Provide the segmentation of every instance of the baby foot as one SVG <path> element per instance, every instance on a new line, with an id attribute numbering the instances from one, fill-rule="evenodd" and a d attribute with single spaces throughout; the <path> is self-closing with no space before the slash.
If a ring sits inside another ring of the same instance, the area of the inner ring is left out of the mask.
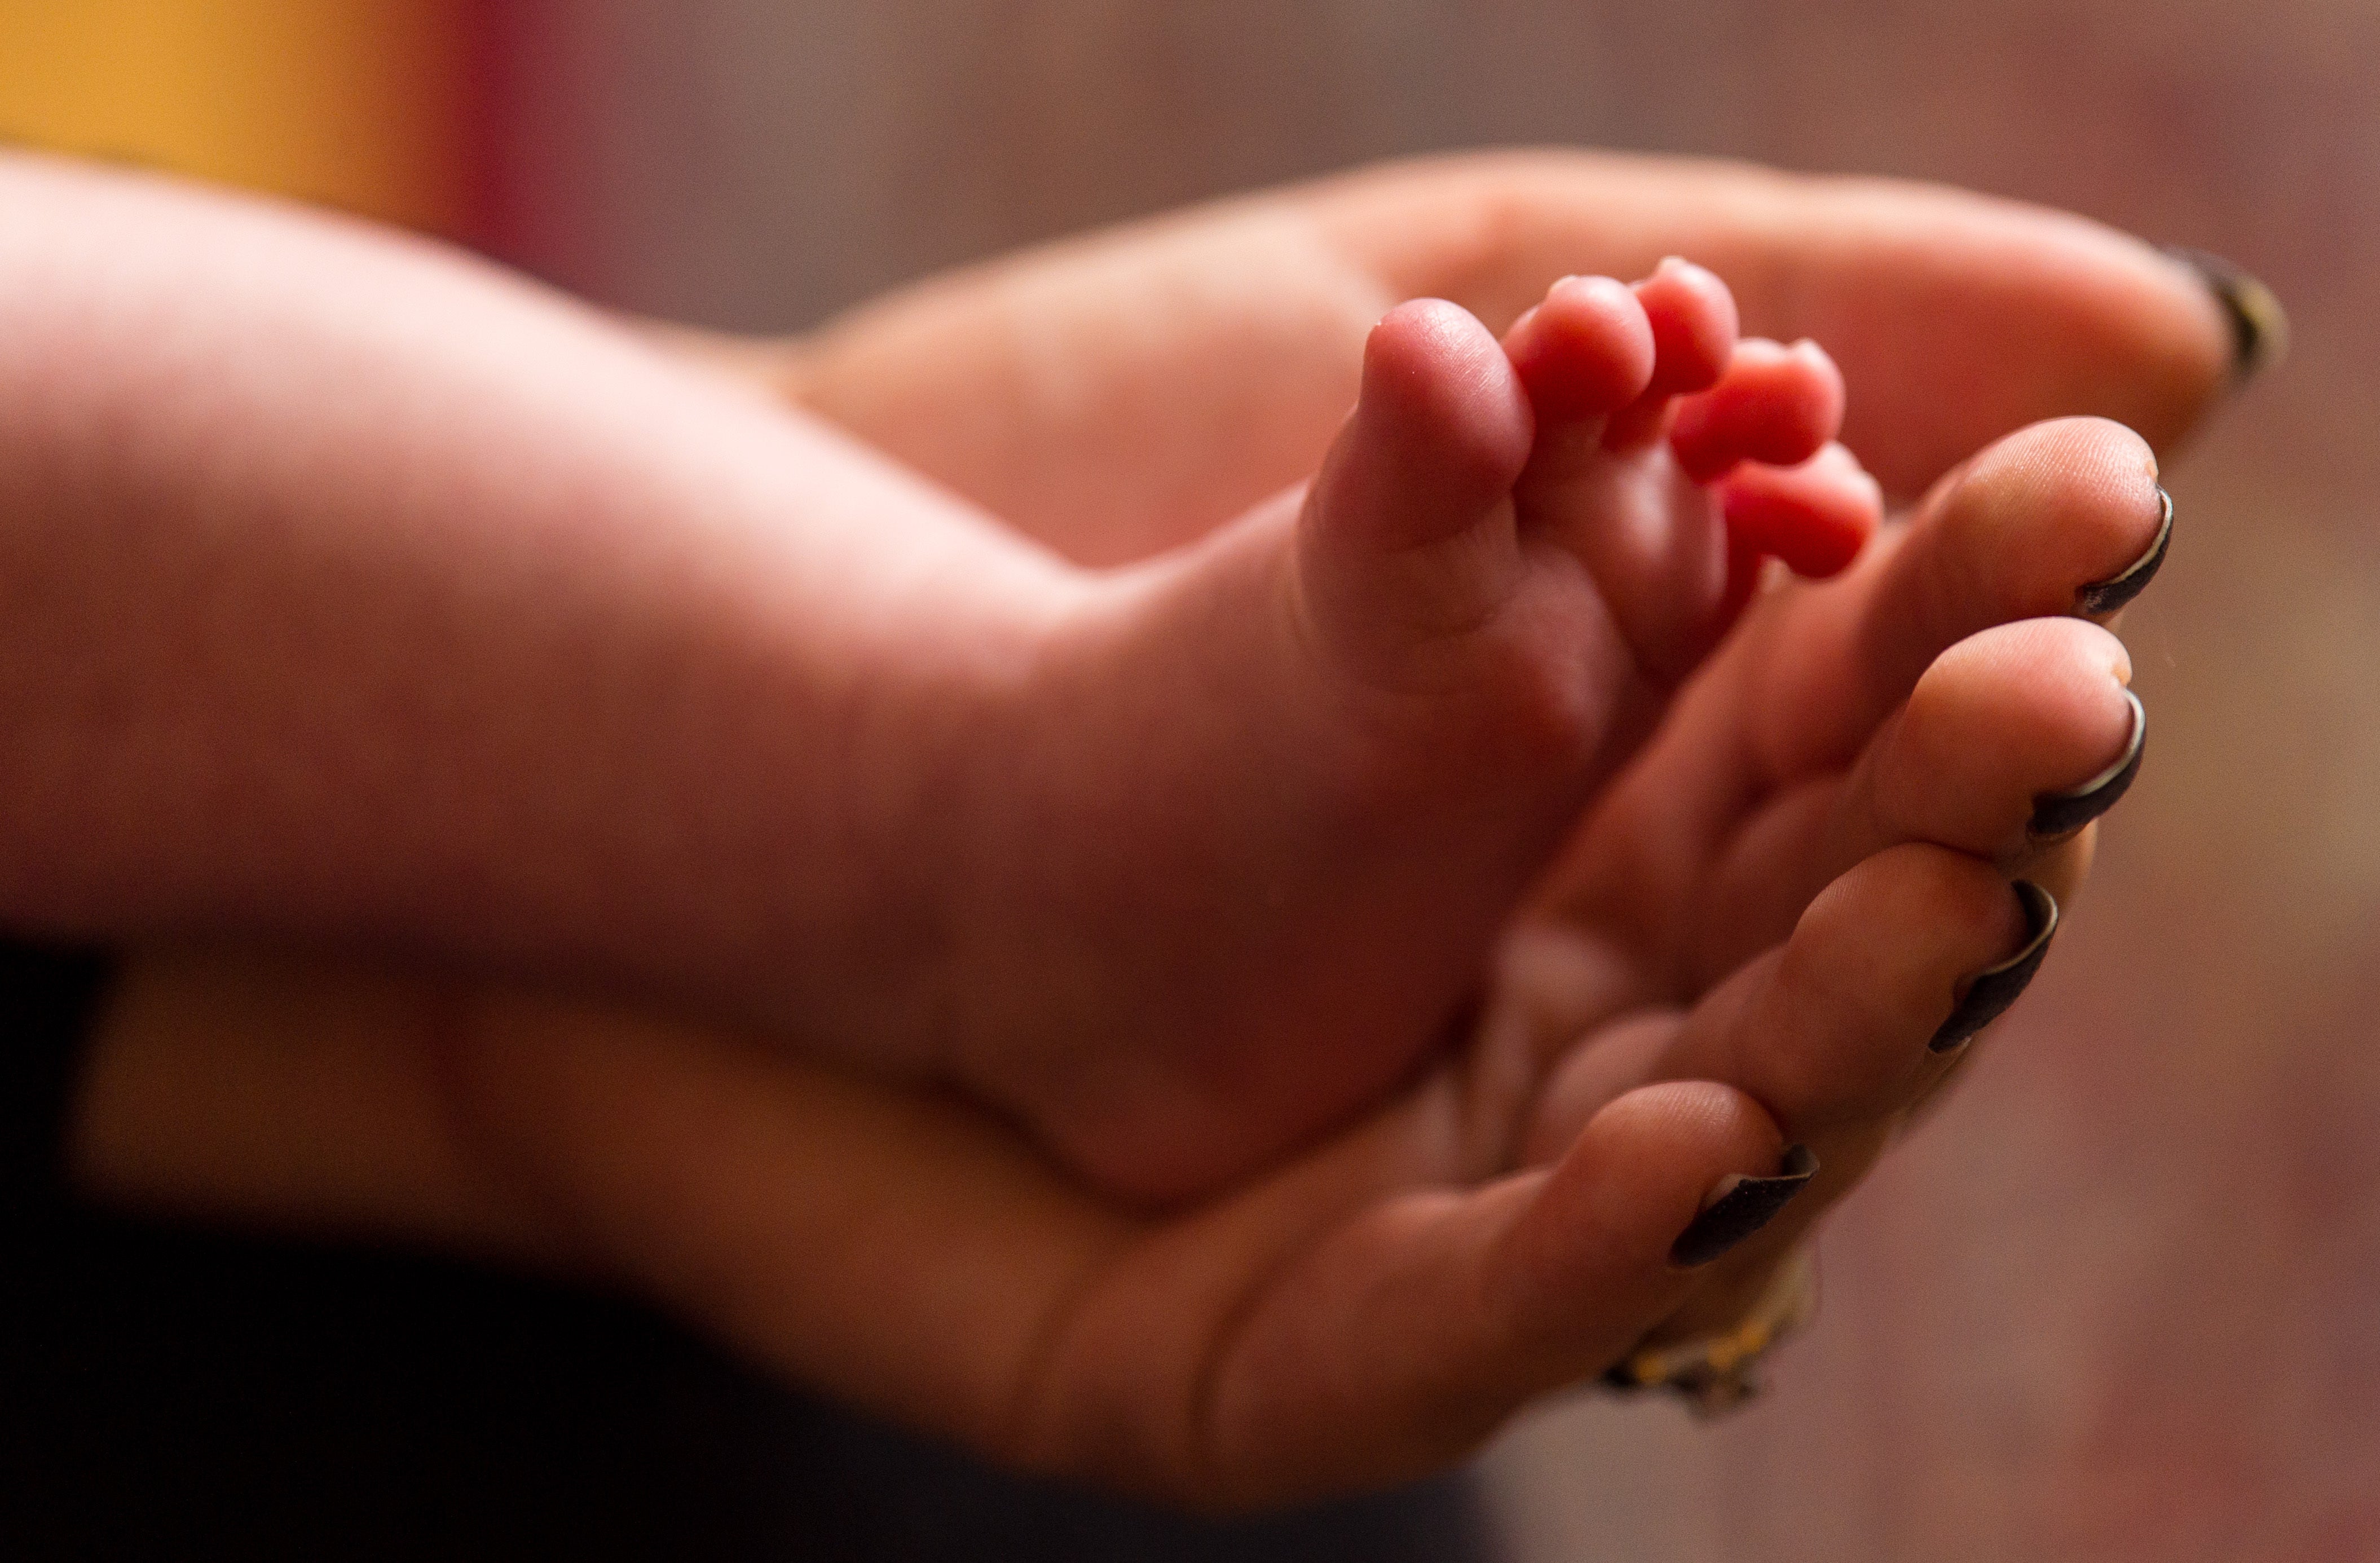
<path id="1" fill-rule="evenodd" d="M 1598 785 L 1649 732 L 1671 691 L 1728 628 L 1770 553 L 1807 575 L 1845 565 L 1877 521 L 1877 490 L 1840 445 L 1840 378 L 1815 345 L 1738 341 L 1732 297 L 1710 273 L 1672 260 L 1633 288 L 1606 278 L 1564 279 L 1500 342 L 1456 305 L 1423 300 L 1392 310 L 1367 342 L 1359 402 L 1314 480 L 1190 551 L 1095 581 L 1052 636 L 985 792 L 1010 812 L 970 835 L 997 844 L 961 880 L 979 902 L 960 911 L 958 1076 L 1026 1121 L 1064 1160 L 1111 1190 L 1156 1199 L 1191 1194 L 1253 1169 L 1375 1099 L 1459 1024 L 1493 939 Z"/>

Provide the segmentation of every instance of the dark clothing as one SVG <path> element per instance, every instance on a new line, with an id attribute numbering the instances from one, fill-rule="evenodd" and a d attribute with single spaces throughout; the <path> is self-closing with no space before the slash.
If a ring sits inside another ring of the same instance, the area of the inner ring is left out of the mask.
<path id="1" fill-rule="evenodd" d="M 12 1559 L 368 1557 L 1230 1560 L 1475 1560 L 1496 1551 L 1468 1487 L 1457 1479 L 1258 1521 L 1216 1525 L 996 1472 L 960 1455 L 780 1387 L 638 1305 L 437 1257 L 200 1231 L 96 1213 L 64 1197 L 55 1171 L 79 1043 L 104 987 L 106 959 L 0 944 L 0 1556 Z"/>

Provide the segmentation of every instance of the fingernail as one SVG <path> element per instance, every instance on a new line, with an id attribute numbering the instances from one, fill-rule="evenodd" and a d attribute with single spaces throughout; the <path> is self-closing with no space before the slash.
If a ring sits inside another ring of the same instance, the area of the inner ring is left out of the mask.
<path id="1" fill-rule="evenodd" d="M 1712 1262 L 1762 1229 L 1807 1185 L 1819 1169 L 1818 1159 L 1806 1146 L 1796 1145 L 1784 1151 L 1777 1175 L 1758 1178 L 1734 1173 L 1716 1184 L 1701 1211 L 1674 1242 L 1668 1257 L 1672 1266 L 1688 1269 Z"/>
<path id="2" fill-rule="evenodd" d="M 2039 969 L 2060 920 L 2058 904 L 2052 894 L 2034 883 L 2019 879 L 2011 884 L 2027 922 L 2028 937 L 2022 947 L 2007 960 L 1978 974 L 1929 1043 L 1932 1052 L 1944 1053 L 1962 1045 L 2009 1008 L 2019 998 Z"/>
<path id="3" fill-rule="evenodd" d="M 2134 782 L 2144 749 L 2146 712 L 2136 696 L 2128 688 L 2119 690 L 2132 710 L 2131 738 L 2122 755 L 2104 771 L 2076 788 L 2067 791 L 2036 794 L 2026 831 L 2035 841 L 2054 839 L 2072 832 L 2112 808 Z"/>
<path id="4" fill-rule="evenodd" d="M 2286 358 L 2289 329 L 2285 310 L 2273 292 L 2257 279 L 2223 257 L 2187 247 L 2170 245 L 2162 247 L 2164 253 L 2194 270 L 2222 307 L 2229 321 L 2233 337 L 2232 383 L 2240 385 Z"/>
<path id="5" fill-rule="evenodd" d="M 2083 587 L 2077 591 L 2075 612 L 2080 616 L 2095 616 L 2113 612 L 2137 597 L 2153 580 L 2166 558 L 2172 529 L 2174 508 L 2170 494 L 2160 486 L 2156 489 L 2161 509 L 2161 520 L 2152 544 L 2131 566 L 2109 579 Z"/>

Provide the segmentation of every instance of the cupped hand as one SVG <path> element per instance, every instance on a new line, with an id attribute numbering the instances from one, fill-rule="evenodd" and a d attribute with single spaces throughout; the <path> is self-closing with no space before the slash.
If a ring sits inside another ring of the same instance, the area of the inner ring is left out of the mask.
<path id="1" fill-rule="evenodd" d="M 1086 563 L 1128 560 L 1199 534 L 1311 471 L 1354 397 L 1364 335 L 1390 306 L 1415 296 L 1451 298 L 1500 332 L 1565 273 L 1641 276 L 1670 253 L 1709 266 L 1734 289 L 1747 334 L 1822 342 L 1852 389 L 1843 437 L 1894 500 L 1906 502 L 1985 443 L 2042 417 L 2089 413 L 2127 424 L 2163 450 L 2188 432 L 2225 386 L 2234 349 L 2228 319 L 2196 273 L 2133 238 L 2070 215 L 1944 188 L 1890 180 L 1791 175 L 1737 164 L 1574 151 L 1504 151 L 1400 163 L 1217 203 L 1004 257 L 898 291 L 799 339 L 757 342 L 674 333 L 680 344 L 764 382 Z"/>
<path id="2" fill-rule="evenodd" d="M 1709 264 L 1735 286 L 1748 331 L 1825 342 L 1853 389 L 1844 438 L 1895 496 L 1913 498 L 1972 451 L 2037 418 L 2096 413 L 2169 446 L 2210 407 L 2234 366 L 2231 322 L 2196 272 L 2131 238 L 2071 216 L 1940 188 L 1658 158 L 1548 151 L 1475 154 L 1397 164 L 1238 200 L 994 261 L 895 294 L 795 343 L 712 346 L 731 360 L 1083 561 L 1123 561 L 1185 539 L 1307 470 L 1351 399 L 1358 344 L 1381 309 L 1417 293 L 1450 297 L 1500 327 L 1563 272 L 1633 273 L 1672 252 Z M 2130 710 L 2101 680 L 2086 693 L 2018 677 L 2122 657 L 2073 624 L 1998 633 L 1920 669 L 1962 636 L 2016 617 L 2071 613 L 2082 582 L 2121 572 L 2147 543 L 2149 454 L 2108 430 L 2071 427 L 2001 451 L 1981 482 L 1938 496 L 1928 513 L 1962 539 L 1942 557 L 1888 536 L 1861 575 L 1935 604 L 1987 581 L 1961 612 L 1912 604 L 1927 630 L 1847 645 L 1849 613 L 1767 612 L 1729 653 L 1737 673 L 1703 680 L 1654 754 L 1606 798 L 1548 891 L 1558 915 L 1524 922 L 1497 982 L 1501 1014 L 1539 1014 L 1536 1057 L 1629 1004 L 1676 1006 L 1690 986 L 1779 940 L 1824 884 L 1896 833 L 1848 824 L 1860 809 L 1903 808 L 1900 831 L 2071 891 L 2087 864 L 2088 835 L 2048 858 L 2008 822 L 2008 776 L 1996 805 L 1944 794 L 1918 808 L 1922 767 L 1892 757 L 1961 731 L 1976 755 L 2016 756 L 2041 728 L 2092 714 L 2027 762 L 2122 744 Z M 1556 1084 L 1564 1124 L 1645 1060 L 1667 1024 L 1645 1016 L 1626 1048 L 1585 1047 Z M 1875 1146 L 1843 1143 L 1798 1217 L 1731 1266 L 1749 1274 L 1873 1159 Z M 1747 1084 L 1779 1067 L 1767 1052 L 1696 1051 L 1681 1025 L 1661 1066 Z M 2021 590 L 2007 562 L 2030 549 L 2039 573 Z M 1907 728 L 1897 749 L 1866 754 L 1882 725 Z M 1657 981 L 1647 942 L 1683 966 Z M 1922 693 L 1912 719 L 1894 709 L 1912 686 Z M 1795 1133 L 1824 1129 L 1788 1111 Z"/>
<path id="3" fill-rule="evenodd" d="M 1376 1484 L 1431 1470 L 1468 1452 L 1528 1399 L 1600 1373 L 1638 1342 L 1723 1326 L 1964 1052 L 1976 978 L 2034 947 L 2043 926 L 2010 875 L 2069 897 L 2087 863 L 2092 827 L 2042 805 L 2119 768 L 2136 745 L 2121 646 L 2075 611 L 2079 591 L 2124 571 L 2159 535 L 2154 460 L 2136 436 L 2095 419 L 2027 430 L 1962 467 L 1846 580 L 1775 590 L 1691 688 L 1665 734 L 1608 794 L 1508 946 L 1475 1026 L 1427 1075 L 1363 1121 L 1225 1200 L 1167 1218 L 1109 1207 L 1056 1176 L 1019 1137 L 965 1104 L 854 1083 L 772 1056 L 756 1042 L 538 1000 L 490 1000 L 448 1055 L 468 1143 L 582 1245 L 580 1256 L 801 1379 L 1003 1460 L 1206 1507 L 1256 1506 Z M 1767 1228 L 1701 1265 L 1675 1245 L 1724 1179 L 1774 1175 L 1789 1143 L 1815 1150 L 1819 1177 Z"/>
<path id="4" fill-rule="evenodd" d="M 137 1047 L 98 1071 L 79 1161 L 99 1186 L 301 1220 L 416 1230 L 617 1277 L 789 1373 L 1007 1462 L 1224 1508 L 1390 1482 L 1459 1457 L 1532 1397 L 1597 1374 L 1640 1340 L 1721 1324 L 1965 1052 L 1938 1051 L 1986 973 L 2034 939 L 2012 874 L 2067 897 L 2087 865 L 2091 831 L 2037 838 L 2038 804 L 2107 772 L 2134 741 L 2120 647 L 2074 611 L 2149 549 L 2157 515 L 2149 447 L 2095 419 L 2032 428 L 1943 477 L 1954 458 L 2034 419 L 2080 411 L 2118 416 L 2164 444 L 2212 400 L 2228 354 L 2222 317 L 2192 278 L 2132 242 L 2070 220 L 1937 190 L 1780 177 L 1742 169 L 1560 155 L 1400 167 L 1214 209 L 930 284 L 791 348 L 703 344 L 1082 559 L 1126 559 L 1194 534 L 1307 469 L 1346 405 L 1362 332 L 1396 297 L 1434 292 L 1500 322 L 1561 271 L 1639 272 L 1668 251 L 1704 260 L 1737 284 L 1753 330 L 1824 337 L 1855 386 L 1848 439 L 1893 490 L 1932 493 L 1843 580 L 1771 592 L 1686 692 L 1656 742 L 1602 798 L 1486 977 L 1478 1015 L 1424 1077 L 1340 1134 L 1224 1201 L 1164 1218 L 1114 1209 L 1058 1178 L 1018 1136 L 965 1104 L 843 1080 L 741 1038 L 528 997 L 412 1008 L 375 989 L 346 1041 L 395 1084 L 375 1100 L 285 1052 L 250 1072 L 298 1068 L 281 1096 L 249 1091 L 222 1111 L 378 1123 L 372 1134 L 320 1134 L 193 1195 L 136 1105 L 162 1079 L 182 1123 L 217 1071 L 154 1069 Z M 1674 1244 L 1723 1179 L 1775 1172 L 1789 1143 L 1818 1151 L 1819 1178 L 1763 1230 L 1698 1267 L 1672 1264 Z M 140 1009 L 170 1054 L 193 1010 L 169 981 Z"/>

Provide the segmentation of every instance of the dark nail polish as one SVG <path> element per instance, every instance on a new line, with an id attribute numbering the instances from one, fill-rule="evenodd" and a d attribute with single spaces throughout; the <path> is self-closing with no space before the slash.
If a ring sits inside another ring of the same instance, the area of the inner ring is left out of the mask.
<path id="1" fill-rule="evenodd" d="M 2272 291 L 2253 276 L 2224 258 L 2206 251 L 2178 246 L 2164 246 L 2164 253 L 2193 269 L 2224 309 L 2230 323 L 2233 338 L 2233 382 L 2238 385 L 2278 363 L 2286 357 L 2289 333 L 2286 312 Z"/>
<path id="2" fill-rule="evenodd" d="M 2131 689 L 2120 691 L 2132 709 L 2131 735 L 2123 754 L 2105 771 L 2070 791 L 2036 794 L 2027 827 L 2027 835 L 2036 841 L 2054 839 L 2070 833 L 2108 811 L 2121 798 L 2134 781 L 2144 751 L 2145 709 Z"/>
<path id="3" fill-rule="evenodd" d="M 2156 491 L 2161 507 L 2160 526 L 2149 549 L 2132 564 L 2114 577 L 2084 587 L 2076 592 L 2076 614 L 2083 616 L 2095 616 L 2113 612 L 2136 598 L 2151 583 L 2165 560 L 2172 531 L 2174 508 L 2170 494 L 2160 486 Z"/>
<path id="4" fill-rule="evenodd" d="M 2057 903 L 2047 891 L 2027 880 L 2016 880 L 2011 884 L 2026 919 L 2029 938 L 2020 950 L 2005 961 L 1978 974 L 1928 1044 L 1935 1053 L 1947 1052 L 1965 1043 L 2015 1002 L 2037 973 L 2056 931 L 2060 915 Z"/>
<path id="5" fill-rule="evenodd" d="M 1793 1145 L 1783 1154 L 1777 1175 L 1761 1178 L 1735 1175 L 1722 1181 L 1717 1193 L 1673 1243 L 1669 1263 L 1682 1268 L 1698 1266 L 1712 1262 L 1765 1227 L 1816 1174 L 1819 1160 L 1805 1145 Z"/>

